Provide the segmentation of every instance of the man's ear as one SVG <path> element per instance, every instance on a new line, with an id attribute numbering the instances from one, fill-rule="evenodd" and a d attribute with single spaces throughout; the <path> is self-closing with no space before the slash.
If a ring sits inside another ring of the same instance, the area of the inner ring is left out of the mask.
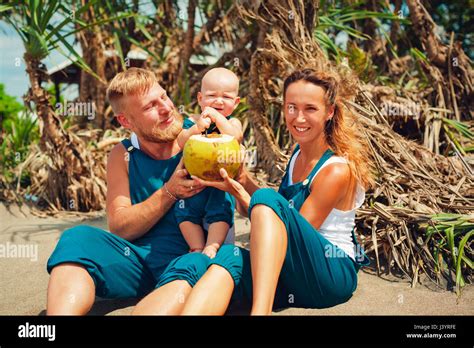
<path id="1" fill-rule="evenodd" d="M 201 103 L 202 99 L 202 93 L 199 91 L 197 95 L 197 99 L 199 104 Z"/>
<path id="2" fill-rule="evenodd" d="M 123 128 L 131 129 L 131 125 L 129 121 L 124 115 L 125 114 L 121 113 L 115 116 L 117 120 Z"/>
<path id="3" fill-rule="evenodd" d="M 234 111 L 238 106 L 240 102 L 240 97 L 236 97 L 235 100 L 235 104 L 233 110 Z"/>

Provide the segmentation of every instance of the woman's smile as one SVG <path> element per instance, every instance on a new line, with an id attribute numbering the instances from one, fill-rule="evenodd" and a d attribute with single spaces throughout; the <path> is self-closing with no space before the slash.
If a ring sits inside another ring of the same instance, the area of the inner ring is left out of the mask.
<path id="1" fill-rule="evenodd" d="M 294 129 L 299 133 L 304 133 L 310 130 L 312 128 L 308 127 L 302 127 L 294 126 Z"/>

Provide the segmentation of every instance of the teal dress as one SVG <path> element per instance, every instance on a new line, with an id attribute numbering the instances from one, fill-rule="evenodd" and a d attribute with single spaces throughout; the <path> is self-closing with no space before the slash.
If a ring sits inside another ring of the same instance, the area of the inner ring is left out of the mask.
<path id="1" fill-rule="evenodd" d="M 186 280 L 192 287 L 206 270 L 210 260 L 208 256 L 198 253 L 188 253 L 188 247 L 181 233 L 172 207 L 150 230 L 141 237 L 130 242 L 110 232 L 95 227 L 84 225 L 77 226 L 64 231 L 47 263 L 47 271 L 50 273 L 54 267 L 63 263 L 74 263 L 84 266 L 95 282 L 97 296 L 104 298 L 129 298 L 142 297 L 154 289 L 174 280 Z M 182 156 L 182 152 L 166 160 L 155 160 L 139 149 L 133 147 L 129 138 L 121 142 L 129 154 L 129 174 L 130 192 L 132 204 L 137 204 L 144 201 L 163 186 L 170 178 Z M 186 120 L 183 127 L 188 128 L 193 124 Z"/>
<path id="2" fill-rule="evenodd" d="M 358 244 L 352 231 L 353 241 L 361 253 L 357 253 L 354 261 L 347 254 L 325 238 L 298 212 L 310 193 L 310 183 L 318 170 L 333 154 L 332 150 L 327 150 L 305 180 L 292 185 L 288 184 L 288 168 L 278 192 L 268 188 L 259 189 L 252 195 L 248 213 L 250 218 L 252 209 L 257 205 L 264 205 L 272 209 L 285 225 L 288 237 L 288 242 L 286 255 L 280 275 L 275 295 L 274 308 L 292 307 L 323 308 L 334 306 L 347 301 L 355 290 L 357 285 L 357 273 L 360 267 L 369 264 L 369 260 Z M 235 246 L 223 246 L 209 265 L 216 264 L 228 270 L 234 280 L 235 286 L 232 302 L 234 306 L 250 306 L 252 302 L 252 282 L 249 251 Z M 326 256 L 326 251 L 329 246 L 333 251 L 335 247 L 339 251 Z M 293 154 L 298 150 L 298 146 Z"/>

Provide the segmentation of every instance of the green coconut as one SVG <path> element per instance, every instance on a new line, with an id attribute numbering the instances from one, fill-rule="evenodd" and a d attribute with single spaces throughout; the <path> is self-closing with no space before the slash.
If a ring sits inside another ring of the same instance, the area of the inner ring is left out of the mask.
<path id="1" fill-rule="evenodd" d="M 186 169 L 190 174 L 205 180 L 214 181 L 221 181 L 222 178 L 219 172 L 222 167 L 226 170 L 230 177 L 234 178 L 239 170 L 241 162 L 240 150 L 240 146 L 238 142 L 233 136 L 222 134 L 211 134 L 207 136 L 203 135 L 195 135 L 191 136 L 184 146 L 183 153 L 183 161 Z"/>

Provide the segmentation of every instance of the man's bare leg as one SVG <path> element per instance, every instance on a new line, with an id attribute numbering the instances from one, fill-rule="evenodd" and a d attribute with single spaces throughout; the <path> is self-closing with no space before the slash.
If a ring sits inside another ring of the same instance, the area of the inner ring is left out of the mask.
<path id="1" fill-rule="evenodd" d="M 253 315 L 271 315 L 277 285 L 282 266 L 286 255 L 287 247 L 287 232 L 284 224 L 271 208 L 264 205 L 257 205 L 252 209 L 251 216 L 250 252 L 253 286 L 253 303 L 251 313 Z"/>
<path id="2" fill-rule="evenodd" d="M 89 312 L 95 300 L 95 285 L 92 278 L 84 267 L 78 264 L 68 263 L 64 263 L 53 268 L 49 281 L 47 296 L 47 315 L 84 315 Z"/>
<path id="3" fill-rule="evenodd" d="M 155 290 L 140 301 L 133 310 L 132 315 L 179 315 L 182 311 L 186 301 L 192 289 L 186 280 L 176 280 L 166 284 Z"/>
<path id="4" fill-rule="evenodd" d="M 195 285 L 186 303 L 182 312 L 183 315 L 223 315 L 226 311 L 230 301 L 234 287 L 234 282 L 229 272 L 219 265 L 212 265 Z"/>

